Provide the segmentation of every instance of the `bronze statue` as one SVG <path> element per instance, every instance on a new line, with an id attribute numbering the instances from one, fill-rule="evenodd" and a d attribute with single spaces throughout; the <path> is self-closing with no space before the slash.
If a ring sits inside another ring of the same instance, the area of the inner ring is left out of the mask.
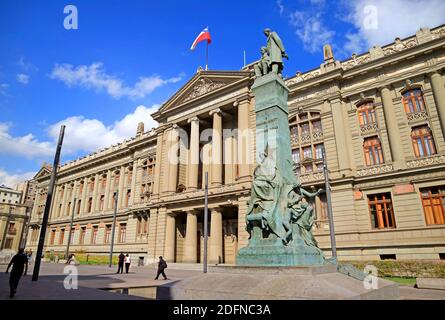
<path id="1" fill-rule="evenodd" d="M 276 74 L 282 77 L 283 63 L 283 58 L 289 59 L 287 54 L 286 54 L 284 46 L 280 38 L 277 33 L 272 31 L 268 28 L 264 29 L 264 33 L 267 38 L 267 44 L 265 49 L 261 48 L 262 57 L 260 62 L 254 66 L 256 76 L 259 77 L 271 72 Z"/>

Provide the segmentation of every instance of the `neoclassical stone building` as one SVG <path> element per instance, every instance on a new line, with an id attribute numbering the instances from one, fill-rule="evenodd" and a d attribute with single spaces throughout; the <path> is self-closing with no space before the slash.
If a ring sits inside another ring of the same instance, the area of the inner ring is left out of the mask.
<path id="1" fill-rule="evenodd" d="M 339 259 L 445 259 L 445 82 L 443 73 L 445 65 L 445 25 L 432 29 L 421 29 L 414 35 L 382 47 L 372 47 L 369 52 L 341 61 L 336 61 L 329 47 L 325 47 L 325 61 L 318 67 L 285 80 L 290 90 L 288 102 L 293 156 L 301 182 L 308 189 L 323 187 L 321 149 L 325 147 L 331 182 L 334 223 Z M 46 250 L 65 251 L 69 232 L 73 234 L 71 248 L 98 254 L 109 253 L 114 197 L 118 192 L 118 208 L 115 238 L 115 251 L 124 251 L 151 263 L 161 254 L 170 262 L 198 263 L 202 261 L 203 247 L 204 176 L 209 172 L 209 258 L 211 262 L 234 263 L 237 250 L 247 244 L 248 235 L 245 229 L 245 218 L 255 160 L 255 99 L 250 90 L 253 81 L 252 64 L 239 71 L 199 71 L 152 116 L 160 126 L 145 133 L 141 124 L 134 138 L 60 166 L 47 234 Z M 28 238 L 28 246 L 36 247 L 51 167 L 43 167 L 36 176 L 38 187 Z M 330 247 L 326 200 L 322 193 L 313 203 L 316 214 L 314 232 L 322 249 L 329 253 Z M 74 217 L 74 229 L 69 229 L 72 213 Z"/>

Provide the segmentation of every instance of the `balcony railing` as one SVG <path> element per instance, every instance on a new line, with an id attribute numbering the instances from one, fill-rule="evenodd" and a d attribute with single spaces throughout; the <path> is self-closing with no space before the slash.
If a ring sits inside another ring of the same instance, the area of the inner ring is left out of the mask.
<path id="1" fill-rule="evenodd" d="M 378 124 L 374 122 L 375 123 L 371 123 L 365 124 L 360 126 L 360 131 L 362 135 L 364 135 L 374 133 L 379 129 Z"/>
<path id="2" fill-rule="evenodd" d="M 407 114 L 407 118 L 409 123 L 414 123 L 426 120 L 430 119 L 429 118 L 427 113 L 424 109 L 423 111 L 415 112 Z"/>

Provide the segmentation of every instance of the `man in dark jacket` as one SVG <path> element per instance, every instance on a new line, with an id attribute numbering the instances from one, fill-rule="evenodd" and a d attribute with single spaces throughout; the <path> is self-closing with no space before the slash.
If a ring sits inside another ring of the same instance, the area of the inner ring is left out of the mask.
<path id="1" fill-rule="evenodd" d="M 22 275 L 26 275 L 28 267 L 28 259 L 26 254 L 24 254 L 24 249 L 20 248 L 18 252 L 11 260 L 6 270 L 7 274 L 12 264 L 12 268 L 9 281 L 10 291 L 10 298 L 13 298 L 16 292 L 17 287 L 20 279 Z"/>
<path id="2" fill-rule="evenodd" d="M 121 252 L 118 258 L 118 269 L 117 273 L 123 273 L 125 257 L 126 256 L 122 253 L 124 252 Z"/>
<path id="3" fill-rule="evenodd" d="M 158 280 L 159 275 L 162 274 L 164 278 L 164 280 L 168 280 L 167 276 L 166 276 L 164 271 L 167 267 L 167 263 L 166 262 L 161 255 L 159 258 L 157 274 L 155 280 Z"/>

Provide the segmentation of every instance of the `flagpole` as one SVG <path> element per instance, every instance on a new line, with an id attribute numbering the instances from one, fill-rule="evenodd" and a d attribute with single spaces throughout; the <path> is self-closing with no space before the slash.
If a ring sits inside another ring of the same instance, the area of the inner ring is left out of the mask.
<path id="1" fill-rule="evenodd" d="M 208 41 L 206 41 L 206 65 L 205 69 L 207 72 L 208 68 Z"/>

